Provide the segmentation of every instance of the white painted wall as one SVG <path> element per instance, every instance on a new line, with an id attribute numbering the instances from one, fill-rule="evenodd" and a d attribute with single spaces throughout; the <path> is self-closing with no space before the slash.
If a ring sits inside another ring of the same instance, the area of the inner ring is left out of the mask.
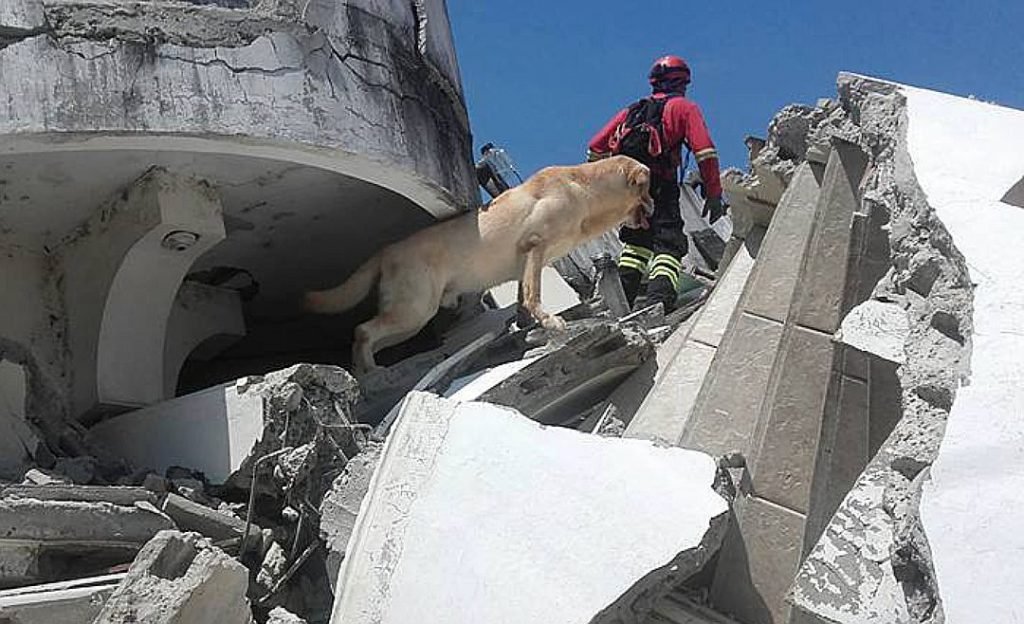
<path id="1" fill-rule="evenodd" d="M 967 262 L 975 286 L 973 347 L 970 383 L 959 389 L 937 461 L 931 467 L 931 480 L 925 484 L 921 513 L 931 549 L 947 623 L 951 624 L 1024 622 L 1024 564 L 1024 536 L 1020 516 L 1024 478 L 1024 250 L 1024 210 L 999 202 L 1002 195 L 1024 173 L 1024 112 L 924 90 L 905 87 L 909 114 L 909 147 L 918 180 Z"/>

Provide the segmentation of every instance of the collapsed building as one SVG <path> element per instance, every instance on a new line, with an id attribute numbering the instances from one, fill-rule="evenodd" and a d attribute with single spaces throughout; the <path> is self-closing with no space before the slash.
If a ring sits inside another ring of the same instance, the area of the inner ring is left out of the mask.
<path id="1" fill-rule="evenodd" d="M 1011 509 L 1020 462 L 1021 295 L 1011 282 L 1024 266 L 1012 237 L 1024 228 L 1023 112 L 852 74 L 840 74 L 836 98 L 780 110 L 763 139 L 749 138 L 750 167 L 722 175 L 732 215 L 712 226 L 701 220 L 697 196 L 684 184 L 680 207 L 692 242 L 679 309 L 627 311 L 608 261 L 618 251 L 611 235 L 575 251 L 545 273 L 544 303 L 570 322 L 565 333 L 515 325 L 515 288 L 496 288 L 382 357 L 389 367 L 356 380 L 346 372 L 351 329 L 365 309 L 332 319 L 301 315 L 297 294 L 338 281 L 381 245 L 477 204 L 469 128 L 444 2 L 4 0 L 0 12 L 0 267 L 5 285 L 0 334 L 0 622 L 64 624 L 91 622 L 532 622 L 812 624 L 1014 621 L 1021 576 L 999 553 L 1022 549 Z M 972 145 L 956 141 L 958 124 L 972 129 Z"/>

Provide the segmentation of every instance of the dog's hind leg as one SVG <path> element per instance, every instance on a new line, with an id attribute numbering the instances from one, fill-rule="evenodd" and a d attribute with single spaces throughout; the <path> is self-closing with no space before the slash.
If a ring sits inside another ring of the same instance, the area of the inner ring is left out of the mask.
<path id="1" fill-rule="evenodd" d="M 523 245 L 527 248 L 524 272 L 520 284 L 520 303 L 544 328 L 552 330 L 564 330 L 566 326 L 565 321 L 556 315 L 549 314 L 542 309 L 540 299 L 542 272 L 544 264 L 544 247 L 539 235 L 534 235 Z"/>
<path id="2" fill-rule="evenodd" d="M 429 274 L 429 269 L 406 274 L 385 275 L 381 282 L 378 314 L 372 319 L 356 327 L 352 359 L 356 372 L 362 374 L 377 367 L 374 354 L 382 349 L 399 344 L 417 334 L 437 312 L 443 289 Z"/>

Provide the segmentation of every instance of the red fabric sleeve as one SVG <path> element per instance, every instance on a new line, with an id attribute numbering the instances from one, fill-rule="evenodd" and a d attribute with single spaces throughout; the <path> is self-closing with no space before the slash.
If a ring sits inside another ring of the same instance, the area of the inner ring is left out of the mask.
<path id="1" fill-rule="evenodd" d="M 589 150 L 598 154 L 607 154 L 611 151 L 608 143 L 617 126 L 625 120 L 628 113 L 628 108 L 622 110 L 613 117 L 590 141 L 588 145 Z"/>
<path id="2" fill-rule="evenodd" d="M 704 185 L 707 197 L 720 197 L 722 193 L 718 155 L 702 113 L 697 104 L 684 98 L 674 98 L 666 104 L 663 122 L 666 138 L 670 145 L 681 147 L 685 144 L 691 150 L 698 165 Z"/>

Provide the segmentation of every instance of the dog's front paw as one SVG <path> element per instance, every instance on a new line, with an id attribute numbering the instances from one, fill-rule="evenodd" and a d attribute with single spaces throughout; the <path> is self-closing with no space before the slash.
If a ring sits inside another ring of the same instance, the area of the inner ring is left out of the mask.
<path id="1" fill-rule="evenodd" d="M 546 329 L 556 331 L 564 331 L 567 327 L 566 322 L 560 317 L 556 315 L 548 315 L 542 320 L 541 325 Z"/>

